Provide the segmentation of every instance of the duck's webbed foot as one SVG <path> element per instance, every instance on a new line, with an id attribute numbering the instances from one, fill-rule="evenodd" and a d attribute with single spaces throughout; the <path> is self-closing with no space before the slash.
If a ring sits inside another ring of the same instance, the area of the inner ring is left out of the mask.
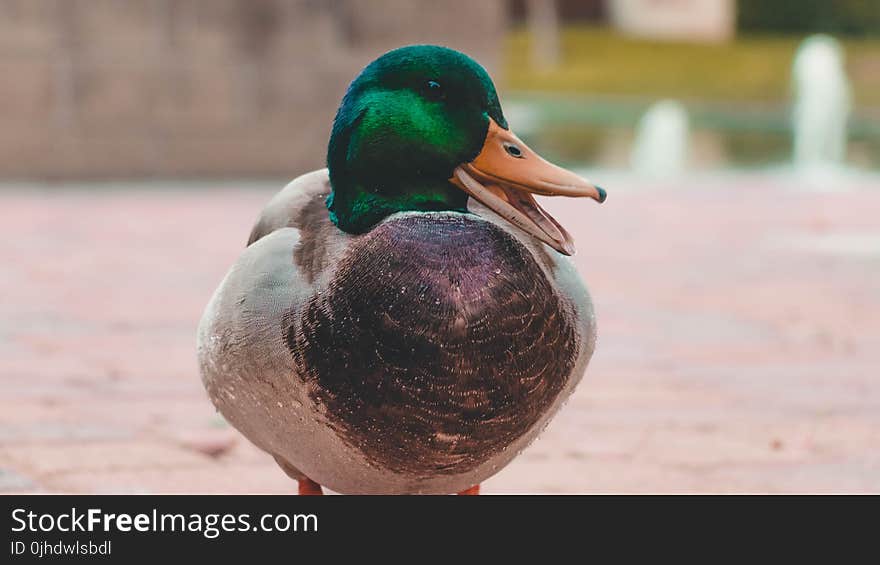
<path id="1" fill-rule="evenodd" d="M 458 493 L 456 494 L 461 495 L 479 495 L 480 493 L 480 485 L 478 484 L 469 488 Z"/>
<path id="2" fill-rule="evenodd" d="M 307 478 L 302 479 L 298 479 L 298 495 L 324 495 L 321 485 Z"/>

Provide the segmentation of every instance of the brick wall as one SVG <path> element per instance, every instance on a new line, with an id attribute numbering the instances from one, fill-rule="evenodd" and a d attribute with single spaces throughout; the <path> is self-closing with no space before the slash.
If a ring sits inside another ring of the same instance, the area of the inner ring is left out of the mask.
<path id="1" fill-rule="evenodd" d="M 159 176 L 290 176 L 322 165 L 331 118 L 347 84 L 363 65 L 386 49 L 413 42 L 437 42 L 464 50 L 492 69 L 497 58 L 504 21 L 503 1 L 433 0 L 0 0 L 0 178 L 105 178 Z"/>

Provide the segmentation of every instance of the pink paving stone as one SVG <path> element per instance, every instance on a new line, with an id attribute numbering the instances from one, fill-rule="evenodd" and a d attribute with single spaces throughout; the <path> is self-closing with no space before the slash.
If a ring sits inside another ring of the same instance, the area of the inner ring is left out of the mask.
<path id="1" fill-rule="evenodd" d="M 27 493 L 38 492 L 40 489 L 27 477 L 16 472 L 0 468 L 0 493 L 14 493 L 18 492 Z"/>
<path id="2" fill-rule="evenodd" d="M 799 190 L 796 183 L 779 176 L 735 175 L 706 183 L 696 181 L 680 186 L 640 186 L 619 178 L 604 206 L 550 200 L 546 206 L 572 231 L 580 249 L 575 261 L 593 293 L 600 329 L 599 347 L 582 386 L 538 441 L 484 486 L 484 492 L 880 492 L 880 243 L 880 189 L 863 180 L 847 191 L 819 193 Z M 222 423 L 202 390 L 195 361 L 195 329 L 204 304 L 242 247 L 258 210 L 283 182 L 206 185 L 159 183 L 67 187 L 11 186 L 0 191 L 5 231 L 15 235 L 0 242 L 0 381 L 0 491 L 123 492 L 293 492 L 293 484 L 270 459 Z"/>
<path id="3" fill-rule="evenodd" d="M 83 443 L 50 443 L 33 445 L 19 445 L 0 448 L 0 460 L 7 462 L 15 468 L 24 468 L 42 477 L 79 472 L 92 472 L 104 470 L 117 470 L 151 468 L 163 469 L 172 468 L 198 467 L 204 464 L 206 457 L 166 442 L 132 440 L 127 442 L 103 441 Z"/>
<path id="4" fill-rule="evenodd" d="M 296 493 L 296 483 L 278 471 L 274 463 L 270 460 L 261 465 L 209 465 L 202 467 L 192 467 L 161 469 L 149 468 L 70 473 L 53 478 L 49 484 L 53 489 L 65 492 L 86 493 L 186 493 L 209 494 L 256 493 L 291 494 Z"/>

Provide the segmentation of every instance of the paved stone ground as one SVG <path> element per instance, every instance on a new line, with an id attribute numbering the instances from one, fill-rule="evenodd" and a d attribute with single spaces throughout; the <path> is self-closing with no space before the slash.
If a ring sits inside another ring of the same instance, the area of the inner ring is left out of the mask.
<path id="1" fill-rule="evenodd" d="M 578 392 L 538 441 L 484 487 L 486 492 L 880 492 L 880 191 L 858 182 L 855 191 L 824 193 L 797 190 L 794 182 L 748 175 L 685 187 L 655 185 L 635 191 L 635 180 L 618 180 L 606 205 L 553 201 L 550 206 L 575 235 L 581 249 L 576 261 L 594 294 L 600 326 L 598 351 Z M 262 454 L 222 423 L 201 389 L 194 357 L 194 327 L 210 294 L 241 249 L 254 216 L 276 187 L 263 184 L 210 187 L 146 184 L 99 188 L 7 187 L 0 192 L 4 237 L 0 250 L 0 491 L 97 492 L 292 492 L 295 486 Z"/>

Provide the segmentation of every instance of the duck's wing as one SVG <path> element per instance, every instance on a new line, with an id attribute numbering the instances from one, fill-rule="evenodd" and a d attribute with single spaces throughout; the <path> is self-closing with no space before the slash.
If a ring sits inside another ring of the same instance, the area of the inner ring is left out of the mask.
<path id="1" fill-rule="evenodd" d="M 291 181 L 268 202 L 261 212 L 250 234 L 247 245 L 250 245 L 268 234 L 285 227 L 294 227 L 301 230 L 309 227 L 328 223 L 325 202 L 331 190 L 327 168 L 302 175 Z"/>
<path id="2" fill-rule="evenodd" d="M 347 245 L 349 237 L 335 226 L 330 220 L 326 206 L 326 200 L 331 191 L 327 168 L 305 174 L 293 180 L 271 199 L 261 212 L 248 238 L 247 245 L 250 246 L 273 232 L 286 228 L 294 228 L 298 231 L 299 239 L 294 250 L 293 258 L 299 274 L 310 284 L 317 280 L 323 272 L 332 267 L 335 254 Z"/>
<path id="3" fill-rule="evenodd" d="M 286 343 L 289 320 L 297 318 L 317 286 L 333 271 L 334 259 L 345 250 L 349 237 L 329 221 L 325 204 L 329 188 L 326 169 L 303 175 L 290 183 L 271 200 L 262 212 L 252 231 L 248 245 L 235 262 L 213 295 L 202 317 L 198 332 L 198 358 L 203 382 L 215 406 L 230 423 L 261 448 L 276 455 L 282 451 L 286 430 L 304 428 L 301 418 L 308 403 L 295 378 L 296 370 Z M 266 414 L 273 420 L 267 425 Z"/>

